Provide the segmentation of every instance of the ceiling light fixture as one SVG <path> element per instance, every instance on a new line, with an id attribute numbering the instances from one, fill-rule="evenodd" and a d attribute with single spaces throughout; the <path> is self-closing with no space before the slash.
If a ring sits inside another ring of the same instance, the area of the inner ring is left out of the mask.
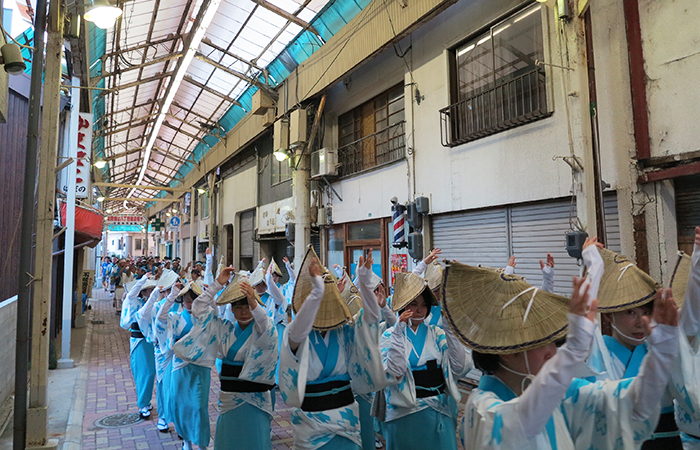
<path id="1" fill-rule="evenodd" d="M 99 202 L 103 202 L 105 199 L 105 197 L 104 196 L 100 196 L 95 199 Z"/>
<path id="2" fill-rule="evenodd" d="M 289 151 L 285 149 L 279 149 L 272 153 L 277 161 L 281 162 L 289 158 Z"/>
<path id="3" fill-rule="evenodd" d="M 102 160 L 97 160 L 93 165 L 98 169 L 102 169 L 106 166 L 107 162 Z"/>
<path id="4" fill-rule="evenodd" d="M 0 47 L 0 65 L 4 65 L 4 70 L 11 75 L 16 75 L 21 73 L 25 70 L 26 66 L 19 46 L 12 43 L 8 43 Z"/>
<path id="5" fill-rule="evenodd" d="M 197 190 L 200 195 L 202 195 L 206 193 L 206 189 L 202 188 L 198 188 Z"/>
<path id="6" fill-rule="evenodd" d="M 109 0 L 93 0 L 91 6 L 88 7 L 84 15 L 85 20 L 92 22 L 99 28 L 104 29 L 108 29 L 114 26 L 116 21 L 123 13 L 122 9 L 110 4 Z"/>
<path id="7" fill-rule="evenodd" d="M 172 77 L 169 85 L 167 89 L 167 94 L 159 110 L 158 115 L 150 132 L 149 138 L 143 156 L 143 162 L 137 180 L 134 184 L 139 184 L 143 181 L 150 157 L 151 152 L 170 107 L 173 102 L 179 88 L 201 42 L 207 29 L 211 23 L 222 0 L 212 0 L 209 5 L 198 27 L 190 31 L 193 35 L 185 52 L 184 57 L 180 59 L 176 72 Z M 126 197 L 131 197 L 137 189 L 133 188 Z"/>

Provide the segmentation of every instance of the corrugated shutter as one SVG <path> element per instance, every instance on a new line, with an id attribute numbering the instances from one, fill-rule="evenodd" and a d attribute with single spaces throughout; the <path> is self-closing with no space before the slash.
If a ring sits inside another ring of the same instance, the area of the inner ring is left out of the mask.
<path id="1" fill-rule="evenodd" d="M 516 268 L 515 273 L 525 277 L 530 284 L 540 287 L 542 283 L 542 275 L 539 263 L 540 258 L 545 262 L 547 253 L 551 253 L 555 262 L 555 285 L 554 292 L 562 294 L 569 294 L 572 289 L 572 277 L 579 275 L 580 270 L 575 260 L 567 254 L 565 246 L 565 234 L 570 229 L 569 220 L 571 205 L 571 199 L 560 199 L 552 201 L 522 205 L 510 206 L 510 213 L 512 253 L 516 258 Z"/>
<path id="2" fill-rule="evenodd" d="M 607 248 L 617 253 L 621 253 L 621 238 L 619 220 L 618 204 L 616 192 L 604 193 L 604 208 L 606 232 L 606 248 Z"/>
<path id="3" fill-rule="evenodd" d="M 250 210 L 240 214 L 240 257 L 245 258 L 253 258 L 254 227 L 255 221 L 255 210 Z"/>
<path id="4" fill-rule="evenodd" d="M 680 236 L 693 238 L 695 226 L 700 225 L 700 177 L 692 177 L 682 178 L 675 181 L 676 195 L 676 211 L 678 231 L 679 238 Z"/>
<path id="5" fill-rule="evenodd" d="M 320 234 L 312 233 L 310 237 L 310 241 L 317 255 L 321 255 Z"/>
<path id="6" fill-rule="evenodd" d="M 501 208 L 453 213 L 435 216 L 433 220 L 433 245 L 443 250 L 441 258 L 454 259 L 463 263 L 476 265 L 481 264 L 496 267 L 504 267 L 507 263 L 509 255 L 506 208 Z"/>

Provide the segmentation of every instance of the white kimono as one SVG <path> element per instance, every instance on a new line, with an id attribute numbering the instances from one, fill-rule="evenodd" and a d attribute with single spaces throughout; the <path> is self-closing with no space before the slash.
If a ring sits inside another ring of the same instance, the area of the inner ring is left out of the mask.
<path id="1" fill-rule="evenodd" d="M 670 376 L 670 369 L 678 345 L 676 328 L 658 324 L 649 339 L 651 348 L 638 377 L 619 381 L 607 381 L 592 383 L 573 378 L 583 367 L 592 342 L 595 325 L 583 317 L 570 314 L 567 342 L 558 350 L 556 355 L 546 362 L 530 386 L 519 398 L 495 376 L 483 376 L 479 388 L 473 391 L 465 407 L 463 422 L 463 443 L 466 450 L 496 449 L 501 450 L 622 450 L 638 448 L 653 432 L 660 413 L 660 398 Z"/>
<path id="2" fill-rule="evenodd" d="M 379 349 L 379 308 L 376 302 L 368 303 L 363 294 L 363 309 L 354 317 L 354 325 L 344 325 L 340 328 L 327 332 L 324 338 L 319 331 L 313 330 L 300 344 L 295 354 L 291 350 L 289 343 L 290 326 L 286 328 L 281 351 L 279 376 L 281 393 L 285 402 L 292 407 L 291 420 L 293 426 L 295 449 L 314 450 L 326 444 L 336 435 L 346 438 L 361 446 L 359 422 L 359 410 L 357 402 L 335 409 L 316 412 L 308 412 L 300 409 L 304 400 L 307 383 L 320 379 L 349 379 L 353 393 L 364 394 L 381 390 L 386 384 L 386 376 L 382 365 Z M 337 355 L 333 368 L 325 368 L 311 340 L 321 345 L 320 339 L 328 348 L 333 341 L 337 343 Z M 324 293 L 324 281 L 318 277 L 312 279 L 313 289 L 306 301 L 319 304 Z"/>
<path id="3" fill-rule="evenodd" d="M 182 360 L 204 366 L 211 366 L 218 357 L 229 363 L 242 363 L 243 367 L 238 378 L 262 384 L 274 385 L 274 375 L 279 354 L 277 332 L 263 308 L 259 306 L 252 310 L 254 321 L 242 332 L 237 324 L 220 318 L 214 306 L 215 293 L 224 288 L 215 280 L 205 292 L 194 301 L 192 309 L 196 322 L 190 332 L 174 345 L 174 352 Z M 245 403 L 252 405 L 272 416 L 271 392 L 232 392 L 220 391 L 219 412 L 223 414 Z M 236 336 L 249 336 L 241 346 Z"/>
<path id="4" fill-rule="evenodd" d="M 127 294 L 122 305 L 122 308 L 120 318 L 120 325 L 123 329 L 127 330 L 131 329 L 131 325 L 135 322 L 137 322 L 137 313 L 145 303 L 144 299 L 140 297 L 141 288 L 148 279 L 146 275 L 143 275 L 136 283 Z M 130 337 L 130 352 L 132 352 L 144 338 L 138 338 Z"/>

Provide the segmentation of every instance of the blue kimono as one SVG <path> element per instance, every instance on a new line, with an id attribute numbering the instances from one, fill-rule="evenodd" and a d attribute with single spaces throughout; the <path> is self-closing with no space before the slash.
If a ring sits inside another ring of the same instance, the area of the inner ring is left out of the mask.
<path id="1" fill-rule="evenodd" d="M 254 321 L 242 329 L 240 325 L 220 318 L 214 306 L 214 293 L 222 287 L 215 281 L 206 292 L 195 300 L 193 311 L 197 319 L 191 331 L 174 345 L 174 351 L 179 358 L 194 364 L 210 366 L 219 355 L 222 359 L 221 388 L 219 395 L 219 416 L 217 422 L 214 447 L 218 450 L 239 449 L 271 449 L 270 426 L 272 415 L 271 389 L 274 385 L 274 375 L 278 358 L 278 341 L 275 327 L 263 308 L 259 306 L 253 310 Z"/>
<path id="2" fill-rule="evenodd" d="M 137 404 L 139 409 L 149 407 L 151 403 L 156 372 L 154 356 L 154 347 L 143 335 L 138 325 L 137 318 L 137 312 L 145 303 L 144 299 L 139 296 L 142 286 L 147 282 L 147 277 L 143 276 L 136 283 L 129 292 L 123 304 L 120 319 L 120 326 L 131 332 L 130 343 L 130 363 L 137 395 Z"/>

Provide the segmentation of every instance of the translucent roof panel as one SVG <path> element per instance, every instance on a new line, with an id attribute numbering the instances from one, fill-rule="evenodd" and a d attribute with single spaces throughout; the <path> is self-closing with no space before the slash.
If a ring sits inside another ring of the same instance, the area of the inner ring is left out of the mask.
<path id="1" fill-rule="evenodd" d="M 141 184 L 178 184 L 198 161 L 251 110 L 252 94 L 266 82 L 271 90 L 335 34 L 367 4 L 369 0 L 207 0 L 168 1 L 145 0 L 126 3 L 123 15 L 114 27 L 105 32 L 90 25 L 90 35 L 93 83 L 114 90 L 93 94 L 96 117 L 96 154 L 109 162 L 103 173 L 112 183 L 135 184 L 145 164 Z M 210 23 L 203 22 L 204 34 L 201 42 L 194 44 L 195 57 L 190 60 L 181 59 L 192 36 L 190 32 L 196 22 L 204 17 L 202 5 L 217 9 Z M 114 188 L 107 193 L 107 197 L 147 196 L 149 191 Z M 172 86 L 176 73 L 181 82 Z M 172 102 L 163 106 L 168 93 Z M 114 204 L 117 208 L 135 206 Z M 143 160 L 149 150 L 149 161 Z"/>

